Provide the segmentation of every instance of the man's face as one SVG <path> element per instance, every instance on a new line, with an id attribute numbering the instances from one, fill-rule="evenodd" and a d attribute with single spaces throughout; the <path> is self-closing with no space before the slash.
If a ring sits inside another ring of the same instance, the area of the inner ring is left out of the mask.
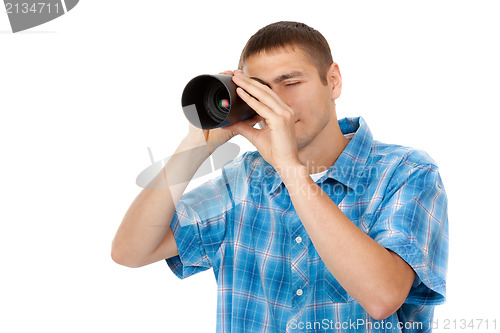
<path id="1" fill-rule="evenodd" d="M 245 75 L 258 79 L 264 82 L 289 106 L 294 110 L 296 118 L 295 128 L 297 145 L 299 150 L 303 148 L 313 141 L 316 137 L 328 124 L 332 117 L 332 105 L 336 97 L 332 93 L 332 84 L 323 85 L 317 69 L 307 58 L 302 49 L 296 47 L 294 51 L 291 47 L 285 47 L 269 53 L 262 52 L 249 57 L 245 62 L 242 69 Z"/>

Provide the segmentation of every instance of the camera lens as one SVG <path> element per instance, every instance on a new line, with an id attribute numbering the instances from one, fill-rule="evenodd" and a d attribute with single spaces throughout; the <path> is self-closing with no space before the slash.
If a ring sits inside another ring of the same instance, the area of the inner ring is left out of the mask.
<path id="1" fill-rule="evenodd" d="M 221 122 L 225 120 L 230 110 L 230 97 L 228 91 L 222 83 L 218 82 L 211 86 L 206 93 L 205 98 L 205 103 L 204 103 L 207 113 L 211 119 L 217 122 Z"/>
<path id="2" fill-rule="evenodd" d="M 204 129 L 211 129 L 228 126 L 242 120 L 248 119 L 256 114 L 254 110 L 239 97 L 236 92 L 237 87 L 232 80 L 234 76 L 230 75 L 218 74 L 220 75 L 200 75 L 190 80 L 184 89 L 182 96 L 182 105 L 183 111 L 188 120 L 196 127 Z"/>

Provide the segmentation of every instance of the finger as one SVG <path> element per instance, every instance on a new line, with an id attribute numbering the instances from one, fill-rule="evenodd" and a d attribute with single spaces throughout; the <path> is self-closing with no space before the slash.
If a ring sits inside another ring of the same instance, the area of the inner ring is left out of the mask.
<path id="1" fill-rule="evenodd" d="M 246 120 L 243 121 L 248 125 L 253 127 L 254 125 L 259 123 L 265 120 L 264 119 L 264 118 L 258 114 Z"/>
<path id="2" fill-rule="evenodd" d="M 221 72 L 218 74 L 229 75 L 234 75 L 234 72 L 230 70 L 226 70 L 228 71 Z"/>
<path id="3" fill-rule="evenodd" d="M 257 123 L 259 128 L 262 129 L 266 127 L 267 125 L 266 121 L 265 120 L 264 118 L 263 120 L 262 120 Z"/>
<path id="4" fill-rule="evenodd" d="M 289 113 L 291 111 L 290 107 L 284 103 L 278 95 L 267 86 L 238 72 L 237 72 L 233 78 L 233 80 L 236 84 L 242 88 L 261 102 L 269 107 L 273 110 L 280 114 L 285 110 Z"/>
<path id="5" fill-rule="evenodd" d="M 236 90 L 236 91 L 239 97 L 251 107 L 254 111 L 265 119 L 269 119 L 269 118 L 274 116 L 274 115 L 271 109 L 267 106 L 248 94 L 247 92 L 240 87 L 239 86 Z"/>
<path id="6" fill-rule="evenodd" d="M 228 127 L 229 128 L 234 132 L 241 135 L 251 142 L 255 147 L 255 140 L 258 135 L 259 135 L 261 130 L 256 129 L 249 125 L 243 122 L 238 122 Z"/>

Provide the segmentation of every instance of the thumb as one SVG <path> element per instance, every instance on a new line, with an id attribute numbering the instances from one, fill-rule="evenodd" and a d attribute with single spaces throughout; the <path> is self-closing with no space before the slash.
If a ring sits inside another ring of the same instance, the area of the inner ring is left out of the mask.
<path id="1" fill-rule="evenodd" d="M 255 146 L 255 139 L 260 132 L 261 130 L 256 129 L 242 121 L 240 121 L 230 126 L 232 131 L 243 136 L 244 137 L 248 140 Z"/>

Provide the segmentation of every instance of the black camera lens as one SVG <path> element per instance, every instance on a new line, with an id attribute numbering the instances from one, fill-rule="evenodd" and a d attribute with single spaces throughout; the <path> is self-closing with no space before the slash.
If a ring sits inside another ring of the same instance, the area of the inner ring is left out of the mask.
<path id="1" fill-rule="evenodd" d="M 232 76 L 220 74 L 218 75 L 201 75 L 194 78 L 187 84 L 183 92 L 182 99 L 182 105 L 184 113 L 187 118 L 194 126 L 204 129 L 210 129 L 228 126 L 239 121 L 247 119 L 255 115 L 255 111 L 242 100 L 236 93 L 236 86 L 232 80 Z"/>
<path id="2" fill-rule="evenodd" d="M 220 84 L 215 84 L 206 91 L 204 100 L 205 102 L 206 111 L 210 118 L 217 122 L 221 122 L 225 120 L 230 110 L 230 98 L 229 93 L 225 87 L 221 82 L 217 82 Z"/>

